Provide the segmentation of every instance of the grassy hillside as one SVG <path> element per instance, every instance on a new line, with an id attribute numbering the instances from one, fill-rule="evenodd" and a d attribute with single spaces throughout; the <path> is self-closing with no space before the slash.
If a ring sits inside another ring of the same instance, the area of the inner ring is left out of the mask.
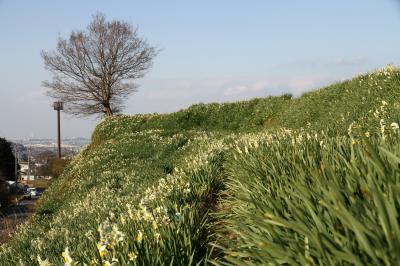
<path id="1" fill-rule="evenodd" d="M 382 70 L 311 92 L 295 99 L 287 95 L 226 104 L 200 104 L 172 114 L 158 115 L 121 116 L 103 120 L 96 128 L 92 138 L 92 144 L 74 160 L 40 200 L 37 213 L 14 237 L 11 242 L 0 247 L 0 265 L 70 264 L 87 265 L 188 265 L 205 264 L 228 265 L 282 264 L 297 265 L 398 265 L 400 261 L 399 192 L 400 138 L 398 131 L 400 108 L 400 70 L 389 67 Z"/>
<path id="2" fill-rule="evenodd" d="M 398 101 L 400 97 L 398 70 L 392 67 L 388 67 L 379 71 L 357 77 L 351 80 L 334 84 L 321 89 L 306 93 L 300 97 L 294 99 L 288 94 L 279 97 L 257 98 L 252 100 L 233 103 L 211 104 L 199 104 L 175 113 L 164 115 L 148 115 L 133 117 L 126 117 L 110 127 L 127 126 L 133 130 L 156 129 L 164 129 L 180 131 L 193 129 L 194 130 L 216 131 L 230 133 L 255 132 L 268 129 L 290 128 L 294 129 L 309 128 L 316 130 L 328 130 L 335 134 L 347 134 L 347 129 L 350 123 L 354 121 L 360 124 L 366 124 L 360 120 L 372 118 L 370 111 L 381 106 L 383 99 L 389 104 L 389 119 L 396 119 L 400 109 Z M 108 134 L 101 131 L 103 136 Z M 134 124 L 132 119 L 136 120 Z"/>

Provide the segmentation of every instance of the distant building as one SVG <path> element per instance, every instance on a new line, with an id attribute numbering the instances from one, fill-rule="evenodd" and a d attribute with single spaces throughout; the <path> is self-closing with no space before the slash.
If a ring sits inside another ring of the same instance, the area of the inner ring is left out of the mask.
<path id="1" fill-rule="evenodd" d="M 36 164 L 35 163 L 31 161 L 29 164 L 30 164 L 30 169 L 28 163 L 29 162 L 21 162 L 19 163 L 20 167 L 20 179 L 22 180 L 29 181 L 34 180 L 36 179 L 34 173 L 36 168 Z M 29 172 L 31 173 L 28 173 Z"/>
<path id="2" fill-rule="evenodd" d="M 32 181 L 36 179 L 34 175 L 30 174 L 30 175 L 25 174 L 21 174 L 20 177 L 21 180 L 26 181 Z"/>
<path id="3" fill-rule="evenodd" d="M 29 168 L 28 163 L 26 162 L 19 162 L 20 168 L 20 172 L 23 173 L 27 173 Z"/>

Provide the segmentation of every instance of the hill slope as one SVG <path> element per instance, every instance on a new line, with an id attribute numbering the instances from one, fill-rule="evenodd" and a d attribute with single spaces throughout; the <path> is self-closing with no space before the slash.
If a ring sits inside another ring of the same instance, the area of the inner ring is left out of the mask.
<path id="1" fill-rule="evenodd" d="M 293 100 L 289 95 L 225 104 L 196 105 L 184 110 L 166 115 L 121 116 L 103 120 L 95 129 L 91 145 L 76 158 L 40 200 L 37 213 L 14 237 L 12 241 L 0 248 L 0 265 L 44 263 L 45 259 L 57 265 L 67 262 L 91 265 L 112 264 L 152 265 L 235 264 L 251 265 L 269 262 L 273 264 L 377 264 L 396 265 L 400 260 L 399 198 L 400 188 L 398 174 L 400 139 L 395 122 L 399 121 L 400 71 L 391 67 L 308 93 Z"/>

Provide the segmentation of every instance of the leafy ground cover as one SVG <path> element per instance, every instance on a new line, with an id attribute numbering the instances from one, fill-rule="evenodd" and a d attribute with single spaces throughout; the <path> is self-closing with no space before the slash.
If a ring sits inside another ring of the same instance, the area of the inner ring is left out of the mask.
<path id="1" fill-rule="evenodd" d="M 97 126 L 92 138 L 92 144 L 74 160 L 44 194 L 32 219 L 19 229 L 10 242 L 0 247 L 0 265 L 151 265 L 257 265 L 261 264 L 310 265 L 398 265 L 400 260 L 399 197 L 400 138 L 398 134 L 400 89 L 400 71 L 392 66 L 387 68 L 315 91 L 294 99 L 289 95 L 225 104 L 200 104 L 175 113 L 116 117 L 104 120 Z"/>

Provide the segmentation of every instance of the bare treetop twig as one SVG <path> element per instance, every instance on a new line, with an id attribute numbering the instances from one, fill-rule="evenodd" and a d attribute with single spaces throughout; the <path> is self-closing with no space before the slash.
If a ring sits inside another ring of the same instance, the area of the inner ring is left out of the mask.
<path id="1" fill-rule="evenodd" d="M 47 93 L 49 96 L 66 103 L 66 112 L 79 116 L 87 116 L 99 114 L 110 116 L 123 110 L 123 101 L 131 94 L 136 91 L 137 85 L 133 82 L 139 78 L 143 77 L 151 66 L 154 58 L 158 52 L 156 48 L 151 46 L 143 39 L 138 36 L 137 29 L 133 28 L 131 24 L 123 21 L 112 21 L 108 22 L 103 14 L 96 14 L 85 31 L 73 31 L 68 40 L 59 38 L 55 51 L 41 53 L 45 66 L 53 75 L 53 79 L 49 81 L 44 81 L 43 85 L 49 89 Z"/>

